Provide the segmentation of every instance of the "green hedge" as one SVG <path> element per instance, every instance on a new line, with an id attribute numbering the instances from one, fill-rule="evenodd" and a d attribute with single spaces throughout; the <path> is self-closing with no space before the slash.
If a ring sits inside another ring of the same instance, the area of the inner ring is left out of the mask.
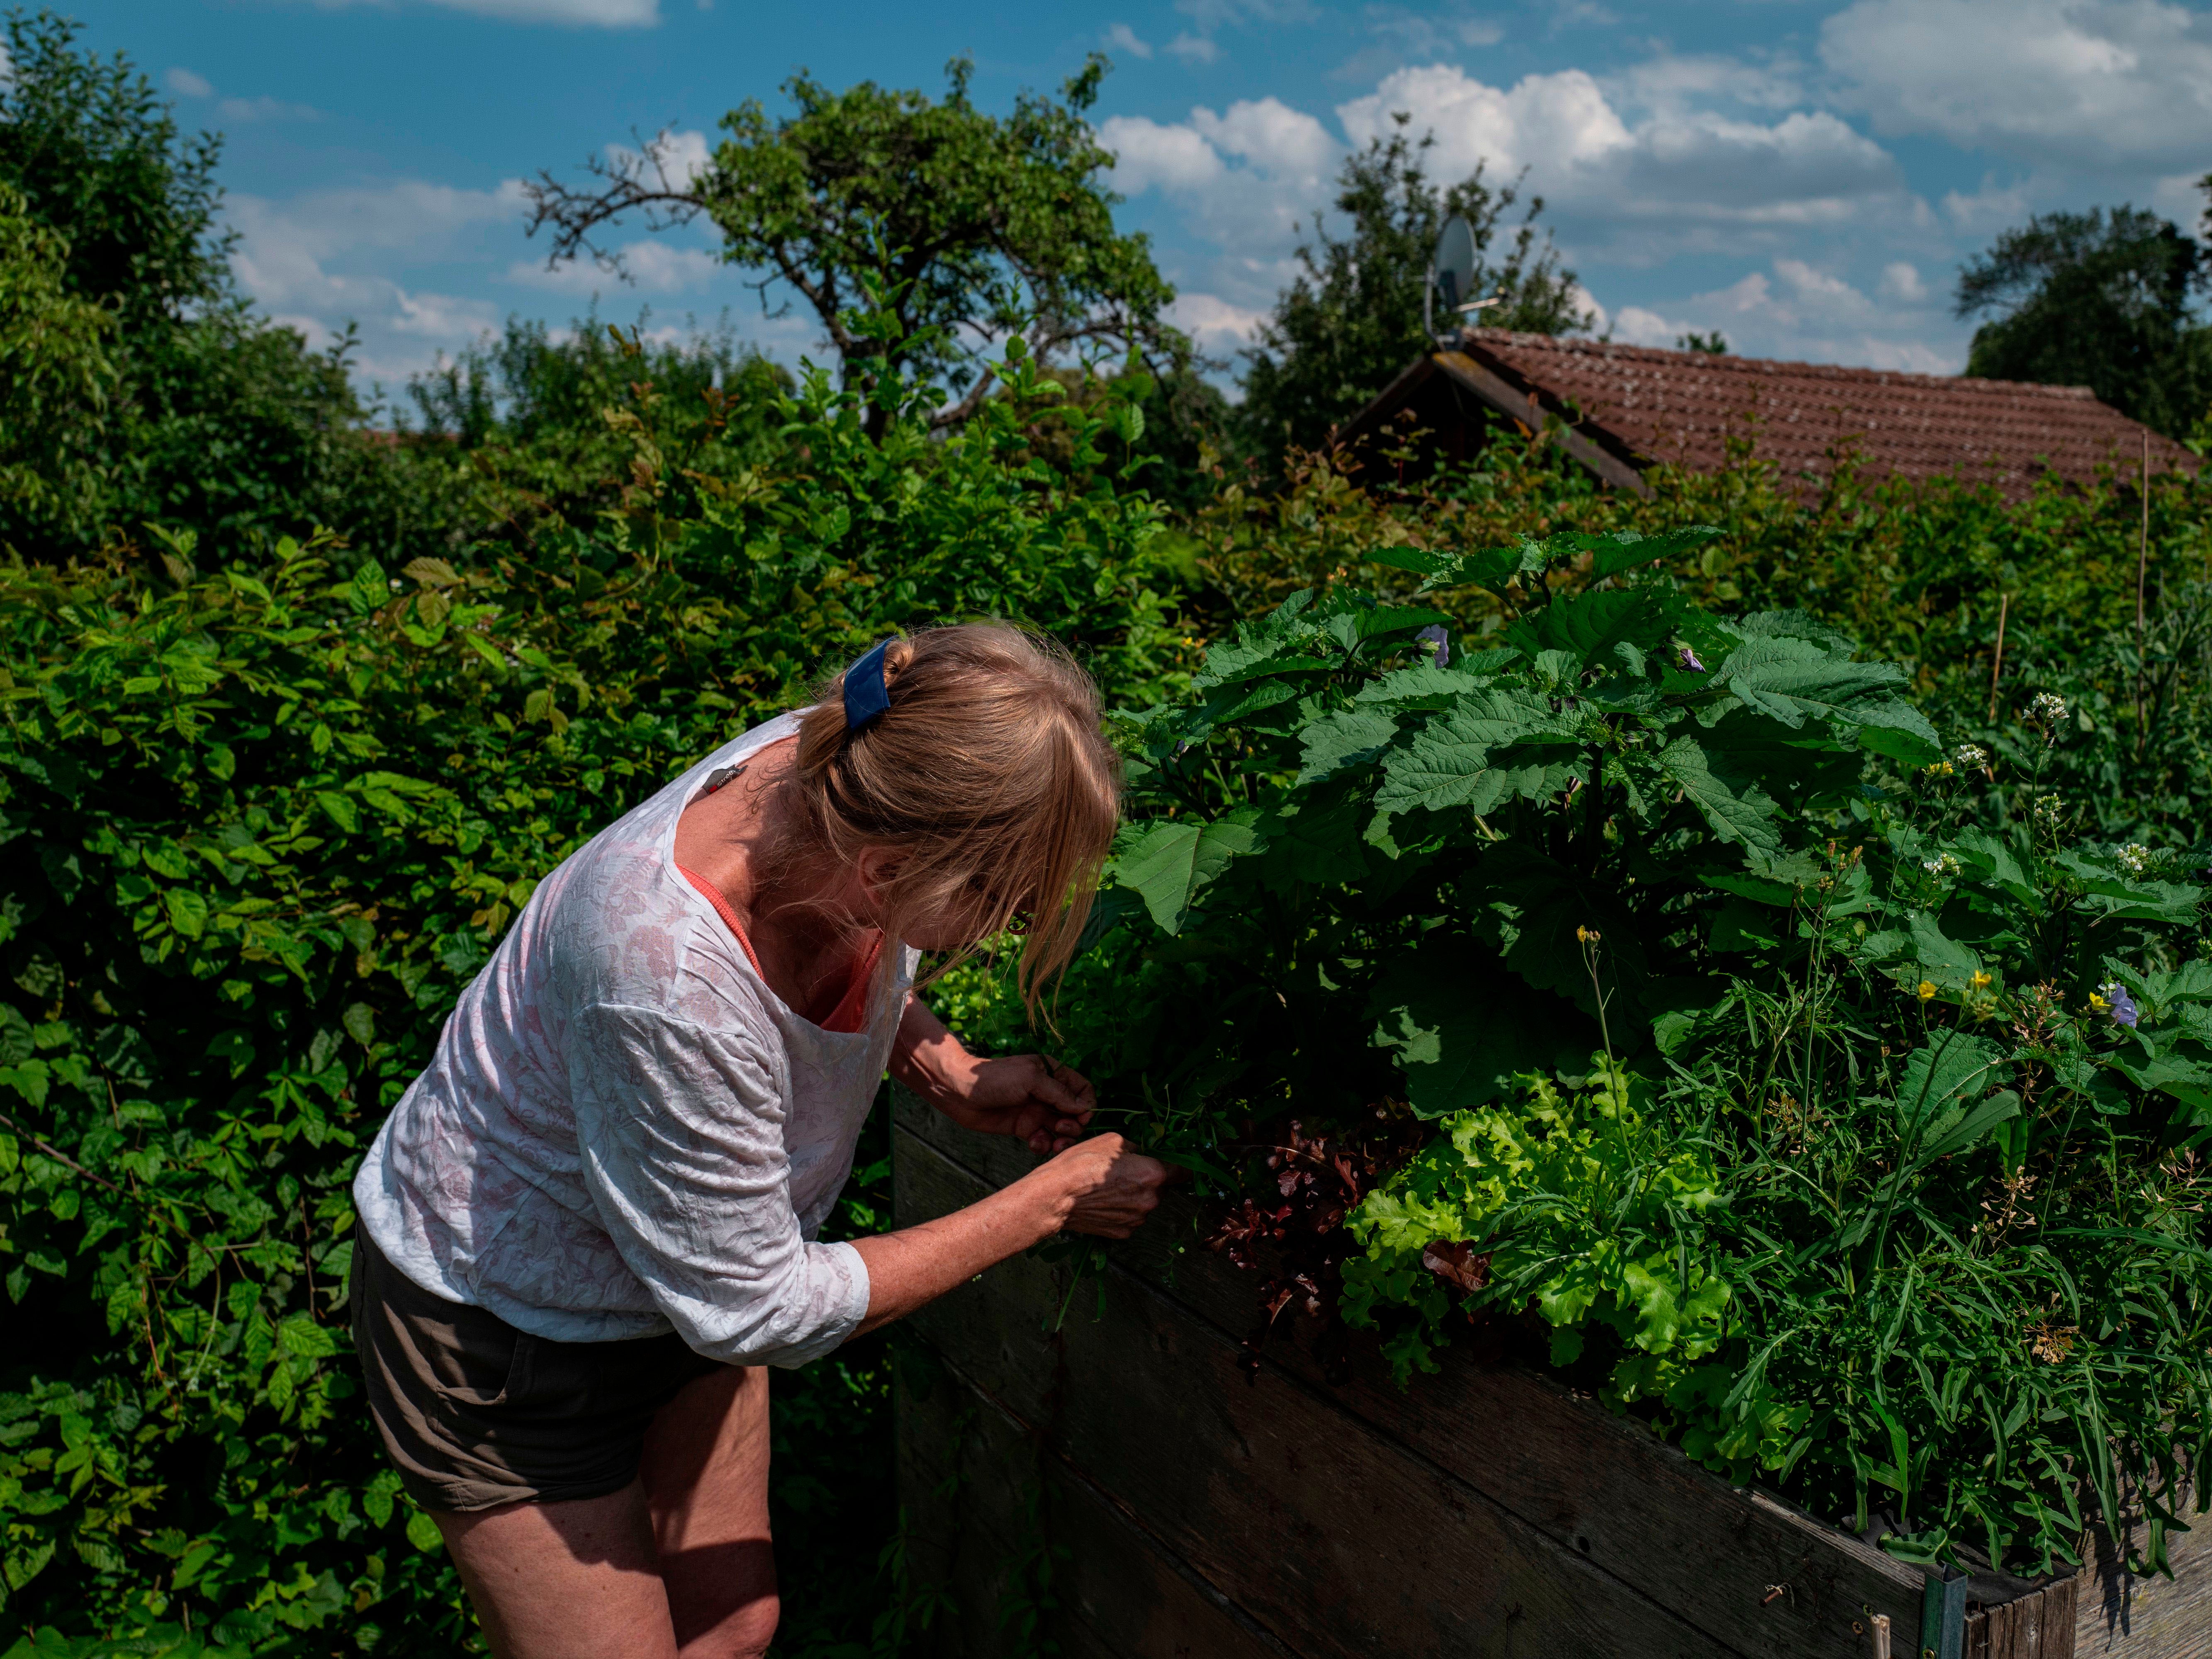
<path id="1" fill-rule="evenodd" d="M 884 443 L 866 441 L 864 403 L 815 380 L 782 404 L 784 465 L 710 491 L 697 517 L 662 516 L 663 457 L 641 423 L 624 506 L 593 534 L 563 533 L 529 562 L 333 572 L 322 538 L 197 575 L 191 538 L 173 538 L 161 568 L 0 568 L 0 1245 L 15 1332 L 0 1394 L 0 1525 L 5 1531 L 0 1640 L 51 1626 L 60 1648 L 143 1632 L 264 1651 L 453 1651 L 465 1640 L 454 1582 L 374 1445 L 343 1334 L 353 1169 L 381 1116 L 427 1058 L 447 1012 L 538 880 L 592 833 L 732 732 L 803 699 L 809 679 L 894 626 L 982 614 L 1017 617 L 1074 642 L 1117 698 L 1156 696 L 1176 684 L 1184 647 L 1148 501 L 1121 491 L 1100 450 L 1127 404 L 1111 395 L 1079 416 L 1058 466 L 1032 455 L 1027 422 L 1060 393 L 1017 372 L 1011 394 L 949 445 L 927 433 L 927 390 L 901 391 Z M 820 1410 L 881 1391 L 848 1371 Z"/>

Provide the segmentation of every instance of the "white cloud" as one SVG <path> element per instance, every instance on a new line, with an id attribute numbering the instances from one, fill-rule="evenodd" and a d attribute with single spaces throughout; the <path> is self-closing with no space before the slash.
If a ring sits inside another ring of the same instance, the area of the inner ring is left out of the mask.
<path id="1" fill-rule="evenodd" d="M 2172 175 L 2159 179 L 2149 193 L 2150 206 L 2189 232 L 2208 214 L 2209 198 L 2203 182 L 2206 173 L 2197 171 Z"/>
<path id="2" fill-rule="evenodd" d="M 2001 185 L 1986 176 L 1980 189 L 1970 195 L 1955 191 L 1947 192 L 1942 200 L 1943 213 L 1959 230 L 1970 234 L 1984 233 L 2020 222 L 2030 210 L 2028 185 L 2020 181 Z"/>
<path id="3" fill-rule="evenodd" d="M 1168 310 L 1169 319 L 1190 336 L 1202 351 L 1218 356 L 1227 356 L 1250 344 L 1271 313 L 1267 309 L 1239 306 L 1211 293 L 1188 292 L 1179 295 Z"/>
<path id="4" fill-rule="evenodd" d="M 1113 116 L 1101 124 L 1098 136 L 1103 145 L 1116 157 L 1112 176 L 1113 186 L 1123 194 L 1136 195 L 1155 187 L 1176 193 L 1201 188 L 1227 176 L 1227 167 L 1212 144 L 1189 125 L 1156 123 L 1147 118 Z"/>
<path id="5" fill-rule="evenodd" d="M 1632 344 L 1671 349 L 1683 334 L 1691 331 L 1687 325 L 1670 322 L 1660 314 L 1644 307 L 1632 305 L 1623 307 L 1613 321 L 1613 337 Z"/>
<path id="6" fill-rule="evenodd" d="M 1572 169 L 1632 147 L 1632 137 L 1590 75 L 1578 70 L 1526 76 L 1510 90 L 1487 86 L 1454 65 L 1437 64 L 1398 70 L 1384 79 L 1374 94 L 1339 105 L 1336 113 L 1354 143 L 1389 135 L 1399 112 L 1411 115 L 1413 134 L 1434 133 L 1433 170 L 1449 175 L 1465 175 L 1480 161 L 1509 176 L 1540 156 L 1557 169 Z"/>
<path id="7" fill-rule="evenodd" d="M 1572 303 L 1583 316 L 1587 325 L 1594 332 L 1603 334 L 1610 325 L 1610 316 L 1607 310 L 1586 287 L 1577 282 L 1571 291 L 1570 298 Z"/>
<path id="8" fill-rule="evenodd" d="M 366 375 L 393 382 L 427 366 L 437 349 L 462 345 L 499 324 L 499 307 L 489 300 L 439 293 L 401 280 L 408 266 L 442 261 L 470 237 L 503 224 L 519 234 L 527 203 L 519 179 L 479 191 L 414 179 L 386 185 L 313 192 L 283 202 L 239 193 L 228 197 L 225 211 L 240 238 L 232 260 L 242 289 L 274 317 L 319 343 L 352 321 L 360 325 L 363 348 L 357 367 Z"/>
<path id="9" fill-rule="evenodd" d="M 1103 37 L 1104 44 L 1111 50 L 1123 52 L 1140 59 L 1148 59 L 1154 54 L 1152 46 L 1139 37 L 1127 22 L 1115 22 L 1107 30 Z"/>
<path id="10" fill-rule="evenodd" d="M 1176 10 L 1192 18 L 1200 29 L 1211 33 L 1224 26 L 1253 24 L 1277 27 L 1313 22 L 1321 14 L 1312 0 L 1176 0 Z"/>
<path id="11" fill-rule="evenodd" d="M 2197 161 L 2212 142 L 2212 15 L 2160 0 L 1856 0 L 1822 25 L 1821 55 L 1883 132 L 1938 135 L 1953 142 L 2066 167 L 2132 161 L 2180 167 Z"/>
<path id="12" fill-rule="evenodd" d="M 182 96 L 204 99 L 212 95 L 214 88 L 207 79 L 187 68 L 178 66 L 167 70 L 165 81 L 170 90 Z"/>
<path id="13" fill-rule="evenodd" d="M 1207 279 L 1209 285 L 1226 283 L 1239 301 L 1271 296 L 1283 278 L 1282 258 L 1296 245 L 1298 222 L 1323 204 L 1343 146 L 1316 118 L 1271 97 L 1231 104 L 1224 113 L 1197 106 L 1185 123 L 1162 124 L 1144 118 L 1113 117 L 1100 125 L 1101 142 L 1118 157 L 1112 178 L 1115 190 L 1132 197 L 1156 189 L 1182 209 L 1194 232 L 1231 257 Z"/>
<path id="14" fill-rule="evenodd" d="M 1257 100 L 1239 100 L 1221 116 L 1203 106 L 1193 110 L 1189 126 L 1218 151 L 1243 158 L 1251 167 L 1267 175 L 1309 179 L 1332 168 L 1342 148 L 1320 121 L 1269 96 Z"/>
<path id="15" fill-rule="evenodd" d="M 1463 179 L 1482 163 L 1494 184 L 1527 173 L 1528 188 L 1542 194 L 1571 256 L 1654 262 L 1680 252 L 1770 252 L 1778 240 L 1886 215 L 1909 223 L 1931 216 L 1905 187 L 1894 161 L 1877 144 L 1827 111 L 1776 110 L 1790 85 L 1786 64 L 1742 66 L 1716 58 L 1668 58 L 1607 83 L 1577 69 L 1525 76 L 1509 86 L 1491 86 L 1451 64 L 1395 70 L 1367 94 L 1339 104 L 1334 125 L 1273 97 L 1238 101 L 1220 112 L 1200 106 L 1181 122 L 1116 116 L 1102 124 L 1102 141 L 1117 155 L 1115 187 L 1133 198 L 1156 191 L 1180 210 L 1193 240 L 1215 251 L 1176 279 L 1243 307 L 1270 300 L 1296 270 L 1288 258 L 1332 198 L 1334 175 L 1348 149 L 1397 131 L 1396 113 L 1408 114 L 1412 133 L 1433 137 L 1425 163 L 1434 179 Z M 1707 94 L 1730 107 L 1712 109 L 1698 101 Z"/>
<path id="16" fill-rule="evenodd" d="M 659 0 L 428 0 L 451 9 L 508 21 L 605 27 L 651 27 L 659 23 Z M 316 0 L 319 4 L 333 8 L 358 3 L 380 3 L 382 0 Z"/>
<path id="17" fill-rule="evenodd" d="M 222 118 L 236 123 L 249 123 L 267 120 L 319 118 L 321 112 L 307 105 L 289 103 L 266 95 L 253 99 L 227 98 L 217 104 L 217 112 Z"/>
<path id="18" fill-rule="evenodd" d="M 1337 112 L 1352 140 L 1362 143 L 1390 131 L 1396 112 L 1411 115 L 1413 131 L 1434 133 L 1431 169 L 1443 177 L 1464 176 L 1485 162 L 1493 180 L 1529 169 L 1529 182 L 1572 220 L 1617 224 L 1620 220 L 1662 218 L 1674 223 L 1788 226 L 1841 222 L 1852 217 L 1869 198 L 1904 199 L 1901 179 L 1891 156 L 1828 112 L 1794 112 L 1774 122 L 1743 119 L 1686 105 L 1684 76 L 1663 81 L 1653 112 L 1632 123 L 1595 79 L 1579 69 L 1526 76 L 1509 88 L 1490 86 L 1448 64 L 1395 72 L 1371 94 L 1340 106 Z"/>
<path id="19" fill-rule="evenodd" d="M 1961 360 L 1925 342 L 1917 319 L 1900 319 L 1842 278 L 1800 260 L 1784 258 L 1772 261 L 1773 277 L 1755 270 L 1726 289 L 1685 302 L 1687 312 L 1727 334 L 1733 349 L 1743 355 L 1835 362 L 1929 374 L 1955 374 Z"/>
<path id="20" fill-rule="evenodd" d="M 1931 337 L 1927 303 L 1934 297 L 1914 266 L 1893 261 L 1881 273 L 1874 298 L 1844 276 L 1802 259 L 1780 257 L 1721 289 L 1658 304 L 1624 304 L 1611 317 L 1612 337 L 1627 343 L 1671 349 L 1687 333 L 1721 333 L 1734 355 L 1784 360 L 1827 362 L 1929 374 L 1955 374 L 1963 358 L 1964 331 L 1946 326 Z"/>
<path id="21" fill-rule="evenodd" d="M 1221 54 L 1221 48 L 1210 38 L 1183 32 L 1169 41 L 1165 50 L 1187 64 L 1195 65 L 1212 64 Z"/>
<path id="22" fill-rule="evenodd" d="M 675 294 L 702 287 L 726 268 L 723 260 L 702 248 L 676 246 L 661 237 L 648 237 L 629 243 L 618 251 L 628 283 L 586 258 L 549 268 L 542 261 L 520 260 L 507 267 L 506 280 L 520 285 L 581 298 L 596 295 L 616 296 L 629 289 L 648 294 Z"/>
<path id="23" fill-rule="evenodd" d="M 1504 28 L 1496 20 L 1457 9 L 1437 16 L 1396 3 L 1370 3 L 1364 8 L 1362 19 L 1375 41 L 1334 71 L 1340 79 L 1355 79 L 1382 73 L 1407 60 L 1441 58 L 1466 50 L 1495 45 L 1504 38 Z"/>
<path id="24" fill-rule="evenodd" d="M 1924 305 L 1932 299 L 1931 293 L 1914 265 L 1907 262 L 1898 261 L 1886 264 L 1878 292 L 1882 298 L 1903 305 Z"/>
<path id="25" fill-rule="evenodd" d="M 1642 109 L 1678 112 L 1692 105 L 1722 101 L 1763 110 L 1788 109 L 1805 102 L 1805 91 L 1795 62 L 1785 58 L 1765 64 L 1753 64 L 1732 58 L 1711 54 L 1681 56 L 1664 53 L 1631 68 L 1617 78 L 1622 96 Z"/>

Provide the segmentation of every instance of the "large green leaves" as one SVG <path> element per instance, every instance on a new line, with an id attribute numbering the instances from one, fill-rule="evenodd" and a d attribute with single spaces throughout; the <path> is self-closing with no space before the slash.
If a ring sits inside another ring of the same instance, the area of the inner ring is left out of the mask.
<path id="1" fill-rule="evenodd" d="M 1674 609 L 1668 596 L 1651 588 L 1603 589 L 1546 607 L 1514 623 L 1505 638 L 1532 657 L 1545 650 L 1565 650 L 1582 665 L 1600 665 L 1616 670 L 1625 666 L 1640 674 L 1648 657 L 1662 650 L 1673 629 Z"/>
<path id="2" fill-rule="evenodd" d="M 1794 728 L 1812 719 L 1842 726 L 1872 727 L 1902 735 L 1922 759 L 1932 759 L 1938 748 L 1937 736 L 1924 717 L 1895 694 L 1906 678 L 1895 665 L 1856 661 L 1841 651 L 1794 636 L 1767 636 L 1750 638 L 1729 654 L 1715 677 L 1745 703 Z"/>
<path id="3" fill-rule="evenodd" d="M 1458 807 L 1485 813 L 1510 795 L 1544 793 L 1547 766 L 1540 757 L 1510 768 L 1492 766 L 1492 755 L 1517 747 L 1573 745 L 1577 740 L 1579 720 L 1554 710 L 1547 698 L 1524 690 L 1499 687 L 1464 694 L 1384 760 L 1384 779 L 1375 799 L 1378 810 L 1389 815 L 1423 807 L 1433 811 Z"/>
<path id="4" fill-rule="evenodd" d="M 1165 821 L 1141 829 L 1115 859 L 1111 871 L 1115 883 L 1141 896 L 1153 921 L 1170 935 L 1179 932 L 1199 891 L 1218 877 L 1231 859 L 1263 847 L 1265 840 L 1255 827 L 1261 815 L 1255 809 L 1247 808 L 1204 824 L 1185 820 Z"/>
<path id="5" fill-rule="evenodd" d="M 2009 1090 L 1990 1096 L 2006 1059 L 2005 1052 L 1983 1037 L 1954 1030 L 1917 1048 L 1906 1058 L 1898 1093 L 1899 1132 L 1915 1166 L 1970 1149 L 2002 1122 L 2020 1115 L 2020 1097 Z"/>
<path id="6" fill-rule="evenodd" d="M 1753 781 L 1728 780 L 1715 772 L 1705 750 L 1693 738 L 1682 737 L 1669 744 L 1656 758 L 1659 770 L 1699 812 L 1717 838 L 1762 854 L 1778 852 L 1783 846 L 1773 801 Z"/>
<path id="7" fill-rule="evenodd" d="M 1592 576 L 1601 579 L 1693 550 L 1724 533 L 1716 526 L 1692 525 L 1652 535 L 1628 530 L 1601 532 L 1565 532 L 1540 541 L 1526 537 L 1517 546 L 1456 554 L 1407 547 L 1386 547 L 1370 551 L 1371 561 L 1423 574 L 1423 592 L 1465 584 L 1498 587 L 1523 574 L 1533 574 L 1571 563 L 1580 556 L 1589 555 Z"/>

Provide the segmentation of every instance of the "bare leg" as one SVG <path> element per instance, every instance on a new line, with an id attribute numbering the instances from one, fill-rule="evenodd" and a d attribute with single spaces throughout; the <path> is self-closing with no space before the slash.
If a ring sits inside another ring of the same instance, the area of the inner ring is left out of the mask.
<path id="1" fill-rule="evenodd" d="M 657 1415 L 647 1435 L 641 1472 L 677 1648 L 683 1659 L 760 1659 L 775 1632 L 780 1611 L 768 1506 L 769 1451 L 769 1376 L 765 1367 L 729 1367 L 690 1382 Z"/>
<path id="2" fill-rule="evenodd" d="M 657 1567 L 651 1519 L 642 1484 L 636 1483 L 602 1498 L 551 1504 L 520 1503 L 480 1511 L 434 1514 L 497 1659 L 677 1659 L 667 1595 Z"/>

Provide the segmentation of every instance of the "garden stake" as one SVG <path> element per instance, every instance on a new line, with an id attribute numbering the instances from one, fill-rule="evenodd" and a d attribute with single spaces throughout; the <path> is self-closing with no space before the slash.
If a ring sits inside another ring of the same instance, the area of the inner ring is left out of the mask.
<path id="1" fill-rule="evenodd" d="M 1987 722 L 1993 726 L 1995 721 L 1998 691 L 1998 682 L 2001 672 L 2009 600 L 2009 594 L 2002 594 L 2000 617 L 1991 677 Z"/>
<path id="2" fill-rule="evenodd" d="M 1887 1614 L 1875 1614 L 1872 1620 L 1872 1637 L 1873 1659 L 1892 1659 L 1891 1620 Z"/>
<path id="3" fill-rule="evenodd" d="M 2142 462 L 2139 490 L 2141 510 L 2136 627 L 2137 650 L 2136 684 L 2136 750 L 2139 757 L 2145 747 L 2143 690 L 2145 659 L 2145 600 L 2147 577 L 2149 471 L 2148 428 L 2142 432 Z"/>
<path id="4" fill-rule="evenodd" d="M 1963 1638 L 1968 1576 L 1961 1571 L 1948 1578 L 1942 1576 L 1944 1569 L 1929 1570 L 1925 1583 L 1919 1659 L 1963 1659 Z"/>

